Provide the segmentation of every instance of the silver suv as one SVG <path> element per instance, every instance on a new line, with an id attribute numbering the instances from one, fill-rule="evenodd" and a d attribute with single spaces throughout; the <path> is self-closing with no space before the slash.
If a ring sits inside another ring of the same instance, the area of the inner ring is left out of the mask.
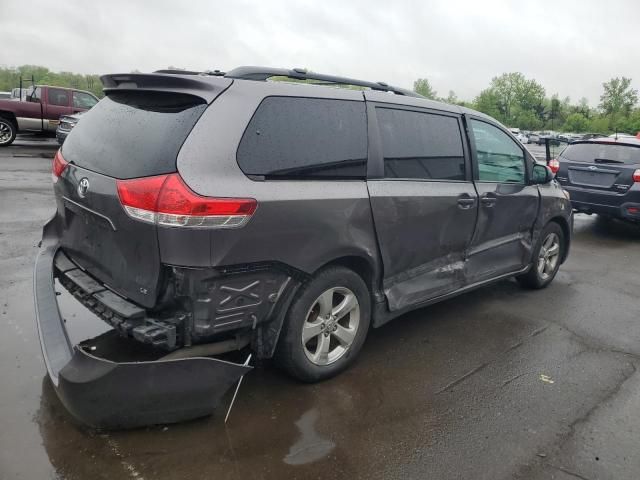
<path id="1" fill-rule="evenodd" d="M 491 118 L 469 109 L 428 100 L 416 94 L 384 84 L 290 70 L 243 67 L 227 73 L 164 72 L 103 76 L 106 96 L 75 127 L 54 160 L 53 173 L 57 212 L 44 229 L 42 248 L 36 264 L 36 303 L 43 349 L 50 374 L 69 410 L 89 424 L 124 424 L 172 421 L 204 414 L 214 393 L 225 389 L 249 368 L 210 357 L 247 346 L 260 358 L 270 358 L 296 378 L 312 383 L 335 375 L 351 364 L 363 345 L 368 332 L 407 312 L 514 275 L 525 287 L 547 287 L 568 255 L 572 226 L 571 204 L 547 167 L 539 164 L 506 128 Z M 86 343 L 71 345 L 56 303 L 54 278 L 87 308 L 114 327 L 116 333 L 152 348 L 158 357 L 145 362 L 124 362 L 96 354 Z M 130 387 L 141 382 L 149 386 L 144 392 Z M 137 414 L 121 421 L 127 408 Z"/>

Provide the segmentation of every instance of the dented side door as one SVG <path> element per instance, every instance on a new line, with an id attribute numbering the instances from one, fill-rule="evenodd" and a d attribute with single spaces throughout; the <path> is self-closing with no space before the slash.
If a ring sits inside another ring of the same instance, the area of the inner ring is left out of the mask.
<path id="1" fill-rule="evenodd" d="M 531 257 L 533 228 L 539 211 L 540 197 L 538 186 L 530 184 L 529 179 L 533 161 L 527 153 L 526 149 L 507 131 L 486 119 L 467 115 L 465 120 L 470 141 L 473 161 L 474 180 L 479 198 L 479 204 L 477 226 L 468 253 L 465 270 L 465 275 L 469 284 L 479 283 L 499 276 L 519 271 L 530 263 Z"/>
<path id="2" fill-rule="evenodd" d="M 369 142 L 369 159 L 368 186 L 374 223 L 383 265 L 383 288 L 390 311 L 396 311 L 420 304 L 458 289 L 465 285 L 464 270 L 465 252 L 471 241 L 475 226 L 478 206 L 477 196 L 472 180 L 469 154 L 460 114 L 396 105 L 368 102 Z M 454 180 L 438 178 L 416 178 L 421 168 L 426 169 L 424 177 L 443 177 L 448 169 L 446 162 L 455 162 L 462 178 Z M 409 111 L 411 116 L 394 130 L 387 115 L 403 117 Z M 452 136 L 457 138 L 455 144 L 439 147 L 433 144 Z M 422 114 L 430 116 L 421 128 L 412 127 L 421 122 Z M 406 144 L 415 141 L 420 144 L 412 149 L 405 149 Z M 407 130 L 411 131 L 412 139 L 405 136 Z M 395 142 L 397 153 L 389 144 Z M 415 177 L 406 178 L 405 173 Z M 445 126 L 439 131 L 441 123 Z"/>

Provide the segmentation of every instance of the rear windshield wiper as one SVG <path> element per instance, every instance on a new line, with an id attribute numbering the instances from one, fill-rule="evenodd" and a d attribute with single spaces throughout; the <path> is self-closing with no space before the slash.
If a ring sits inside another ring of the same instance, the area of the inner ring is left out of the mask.
<path id="1" fill-rule="evenodd" d="M 621 164 L 625 163 L 624 161 L 612 159 L 605 159 L 597 158 L 593 160 L 597 163 L 621 163 Z"/>

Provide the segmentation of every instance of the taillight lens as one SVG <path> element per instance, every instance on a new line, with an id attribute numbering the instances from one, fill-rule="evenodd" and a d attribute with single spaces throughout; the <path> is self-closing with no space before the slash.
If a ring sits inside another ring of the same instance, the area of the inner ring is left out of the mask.
<path id="1" fill-rule="evenodd" d="M 253 199 L 219 198 L 201 196 L 191 190 L 177 173 L 173 174 L 126 180 L 117 180 L 117 189 L 120 200 L 125 210 L 130 217 L 146 222 L 167 226 L 225 228 L 239 227 L 246 223 L 255 211 L 257 207 L 257 201 Z"/>
<path id="2" fill-rule="evenodd" d="M 53 160 L 52 167 L 52 179 L 54 183 L 56 182 L 68 165 L 68 163 L 63 157 L 59 149 L 55 155 Z"/>
<path id="3" fill-rule="evenodd" d="M 639 183 L 640 183 L 640 169 L 636 169 L 633 174 L 632 177 L 634 182 Z"/>
<path id="4" fill-rule="evenodd" d="M 555 174 L 559 171 L 560 167 L 560 163 L 558 159 L 551 159 L 548 164 L 549 167 L 554 174 Z"/>

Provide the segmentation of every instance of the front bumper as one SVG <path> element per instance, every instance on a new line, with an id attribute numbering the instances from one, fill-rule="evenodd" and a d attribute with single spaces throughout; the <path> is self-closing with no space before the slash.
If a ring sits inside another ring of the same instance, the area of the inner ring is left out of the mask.
<path id="1" fill-rule="evenodd" d="M 210 415 L 228 390 L 240 377 L 249 371 L 251 367 L 207 357 L 148 361 L 122 361 L 116 362 L 92 355 L 80 345 L 72 345 L 58 306 L 54 284 L 54 259 L 58 249 L 57 240 L 46 235 L 36 261 L 34 275 L 34 298 L 38 331 L 45 364 L 50 378 L 61 401 L 72 415 L 81 422 L 92 427 L 103 428 L 129 428 L 155 424 L 171 423 Z"/>

